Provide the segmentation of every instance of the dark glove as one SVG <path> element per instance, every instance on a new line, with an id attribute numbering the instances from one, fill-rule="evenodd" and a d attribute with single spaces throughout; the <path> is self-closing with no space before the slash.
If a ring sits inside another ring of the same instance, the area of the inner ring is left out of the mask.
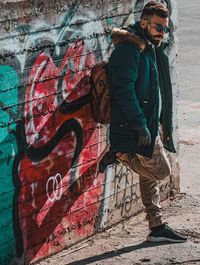
<path id="1" fill-rule="evenodd" d="M 148 128 L 145 126 L 146 127 L 138 128 L 137 131 L 139 136 L 138 143 L 138 147 L 142 147 L 149 146 L 151 143 L 151 135 Z"/>

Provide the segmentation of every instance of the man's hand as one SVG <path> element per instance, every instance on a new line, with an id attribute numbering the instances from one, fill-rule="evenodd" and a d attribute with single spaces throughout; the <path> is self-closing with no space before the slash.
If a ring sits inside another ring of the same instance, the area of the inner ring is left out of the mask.
<path id="1" fill-rule="evenodd" d="M 145 126 L 146 127 L 138 128 L 137 130 L 139 137 L 138 143 L 138 147 L 142 147 L 149 146 L 151 143 L 151 135 L 148 128 Z"/>

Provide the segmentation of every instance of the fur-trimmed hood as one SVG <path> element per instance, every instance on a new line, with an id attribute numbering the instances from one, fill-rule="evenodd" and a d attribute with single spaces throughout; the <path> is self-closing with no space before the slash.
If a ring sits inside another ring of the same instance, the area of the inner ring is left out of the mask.
<path id="1" fill-rule="evenodd" d="M 145 41 L 138 35 L 133 32 L 129 32 L 129 31 L 125 29 L 113 28 L 112 32 L 112 40 L 114 45 L 116 45 L 121 42 L 129 42 L 135 44 L 141 52 L 145 50 L 146 45 Z"/>

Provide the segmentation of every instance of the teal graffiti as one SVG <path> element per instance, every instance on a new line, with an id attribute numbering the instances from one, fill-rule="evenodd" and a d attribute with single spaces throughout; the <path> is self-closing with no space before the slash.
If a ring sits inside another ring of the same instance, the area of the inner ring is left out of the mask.
<path id="1" fill-rule="evenodd" d="M 113 24 L 113 20 L 112 17 L 107 17 L 106 20 L 107 25 L 109 26 Z"/>
<path id="2" fill-rule="evenodd" d="M 17 145 L 15 136 L 13 132 L 15 132 L 16 128 L 17 107 L 18 101 L 18 90 L 19 80 L 15 70 L 10 66 L 3 65 L 5 66 L 0 66 L 0 173 L 0 239 L 0 259 L 5 257 L 7 261 L 6 264 L 11 261 L 12 258 L 16 256 L 16 251 L 15 244 L 16 246 L 14 231 L 13 226 L 14 222 L 13 217 L 13 203 L 14 189 L 13 178 L 12 174 L 14 158 L 17 152 Z"/>

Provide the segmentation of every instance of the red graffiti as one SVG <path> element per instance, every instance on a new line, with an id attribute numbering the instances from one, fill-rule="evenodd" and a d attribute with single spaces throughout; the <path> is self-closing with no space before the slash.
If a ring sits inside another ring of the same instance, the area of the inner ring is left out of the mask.
<path id="1" fill-rule="evenodd" d="M 25 130 L 27 146 L 27 152 L 19 166 L 19 176 L 22 186 L 19 201 L 19 214 L 24 246 L 27 260 L 33 261 L 52 253 L 71 243 L 76 237 L 80 239 L 93 233 L 96 219 L 99 211 L 103 190 L 104 174 L 95 175 L 97 158 L 103 147 L 101 143 L 104 139 L 104 132 L 100 129 L 96 129 L 96 125 L 91 116 L 90 107 L 87 101 L 90 89 L 88 81 L 89 69 L 95 62 L 95 57 L 81 40 L 69 47 L 59 67 L 56 66 L 55 62 L 50 55 L 44 52 L 37 57 L 31 67 L 26 89 L 24 113 L 25 117 Z"/>

